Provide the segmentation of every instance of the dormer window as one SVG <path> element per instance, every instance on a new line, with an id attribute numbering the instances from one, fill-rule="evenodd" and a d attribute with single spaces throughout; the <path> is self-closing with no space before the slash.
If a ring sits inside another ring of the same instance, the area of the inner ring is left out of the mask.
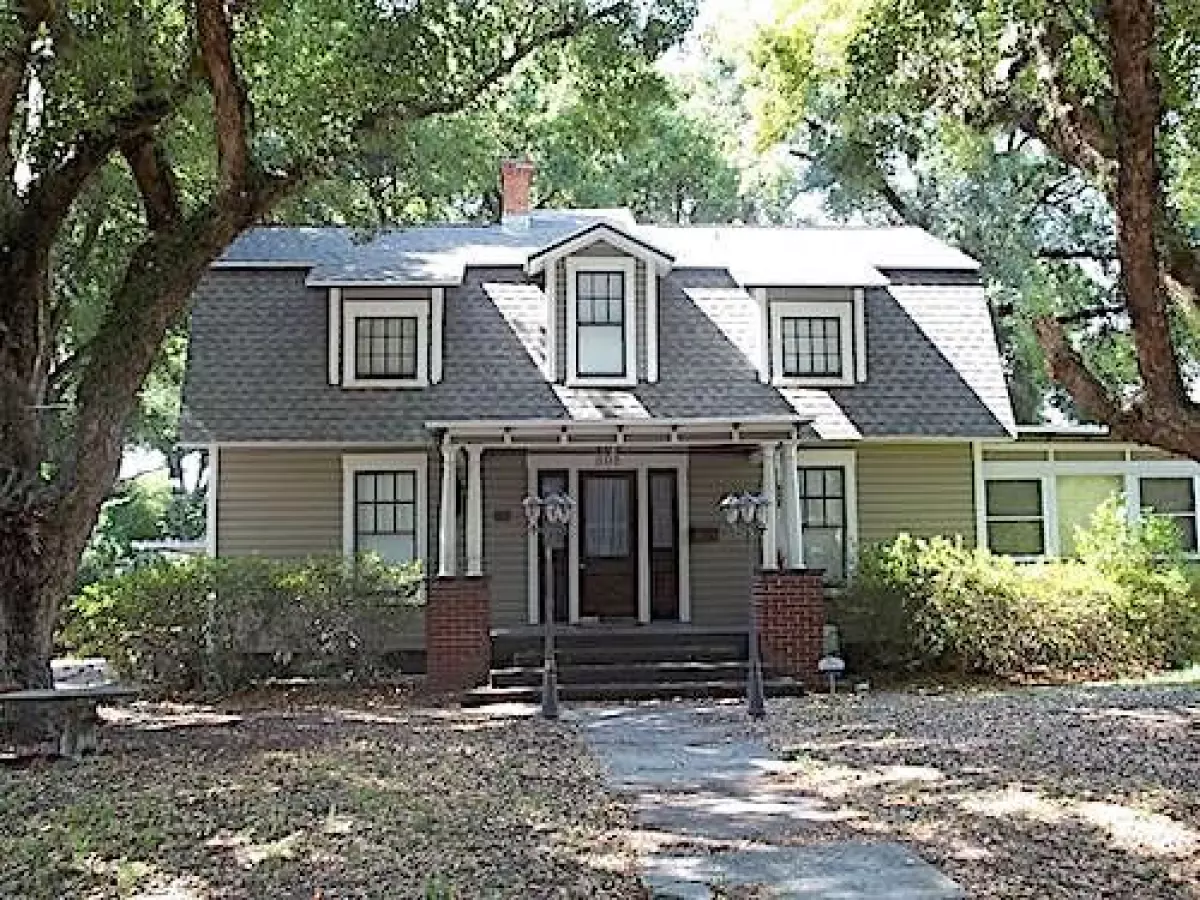
<path id="1" fill-rule="evenodd" d="M 624 311 L 626 286 L 624 272 L 576 272 L 576 300 L 577 306 L 576 349 L 577 371 L 580 376 L 625 378 L 626 374 Z"/>
<path id="2" fill-rule="evenodd" d="M 403 299 L 380 299 L 364 300 L 344 298 L 342 302 L 342 386 L 352 388 L 416 388 L 430 384 L 430 304 L 427 300 Z"/>
<path id="3" fill-rule="evenodd" d="M 419 317 L 413 316 L 377 317 L 373 316 L 356 317 L 355 358 L 355 380 L 390 379 L 416 380 L 418 374 L 418 345 Z"/>
<path id="4" fill-rule="evenodd" d="M 567 382 L 574 385 L 631 386 L 637 384 L 636 259 L 629 257 L 574 256 L 566 259 L 568 350 Z"/>
<path id="5" fill-rule="evenodd" d="M 825 377 L 839 379 L 843 376 L 843 358 L 841 350 L 841 318 L 836 316 L 807 317 L 783 316 L 781 320 L 782 332 L 782 373 L 788 377 Z"/>
<path id="6" fill-rule="evenodd" d="M 826 387 L 851 385 L 864 378 L 856 369 L 862 370 L 862 347 L 855 344 L 855 301 L 849 296 L 845 302 L 798 300 L 770 300 L 770 369 L 773 383 L 782 386 L 801 386 Z"/>

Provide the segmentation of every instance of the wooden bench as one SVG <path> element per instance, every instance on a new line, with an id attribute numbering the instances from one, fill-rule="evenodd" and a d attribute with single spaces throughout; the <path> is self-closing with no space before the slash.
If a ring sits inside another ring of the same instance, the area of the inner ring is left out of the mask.
<path id="1" fill-rule="evenodd" d="M 7 744 L 16 750 L 17 755 L 56 755 L 73 759 L 98 749 L 98 706 L 103 703 L 126 702 L 141 693 L 138 688 L 113 684 L 49 689 L 27 689 L 0 693 L 0 746 Z"/>

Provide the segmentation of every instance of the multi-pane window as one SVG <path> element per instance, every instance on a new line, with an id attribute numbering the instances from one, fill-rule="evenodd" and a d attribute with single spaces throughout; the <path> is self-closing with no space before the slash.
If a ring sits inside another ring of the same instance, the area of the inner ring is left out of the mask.
<path id="1" fill-rule="evenodd" d="M 1171 519 L 1177 527 L 1180 537 L 1182 549 L 1188 552 L 1197 552 L 1197 527 L 1194 483 L 1191 477 L 1143 477 L 1139 482 L 1141 505 L 1142 509 Z"/>
<path id="2" fill-rule="evenodd" d="M 364 380 L 377 379 L 415 379 L 418 374 L 418 319 L 414 316 L 392 317 L 361 317 L 355 317 L 355 378 Z"/>
<path id="3" fill-rule="evenodd" d="M 590 271 L 576 273 L 576 366 L 579 375 L 624 377 L 626 373 L 625 321 L 625 277 L 623 272 Z"/>
<path id="4" fill-rule="evenodd" d="M 796 317 L 786 316 L 781 319 L 783 374 L 790 377 L 841 377 L 843 373 L 841 321 L 840 317 Z"/>
<path id="5" fill-rule="evenodd" d="M 799 471 L 800 498 L 804 545 L 805 563 L 811 567 L 824 569 L 828 580 L 839 581 L 844 580 L 846 565 L 846 470 L 840 466 L 824 467 L 802 467 Z"/>
<path id="6" fill-rule="evenodd" d="M 362 471 L 355 473 L 354 488 L 355 539 L 354 548 L 356 552 L 374 552 L 390 563 L 405 563 L 417 558 L 416 472 L 409 470 L 394 471 Z"/>
<path id="7" fill-rule="evenodd" d="M 987 546 L 995 553 L 1019 556 L 1039 556 L 1045 554 L 1046 544 L 1042 495 L 1042 482 L 1038 479 L 991 480 L 986 483 L 986 504 Z"/>

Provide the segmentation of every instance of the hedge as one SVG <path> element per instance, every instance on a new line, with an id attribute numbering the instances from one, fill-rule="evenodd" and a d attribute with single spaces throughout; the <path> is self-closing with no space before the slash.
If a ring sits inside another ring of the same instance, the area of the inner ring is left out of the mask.
<path id="1" fill-rule="evenodd" d="M 830 619 L 841 627 L 849 661 L 860 670 L 956 672 L 1005 677 L 1048 674 L 1069 677 L 1109 677 L 1179 667 L 1200 661 L 1200 603 L 1193 570 L 1178 550 L 1178 539 L 1169 520 L 1150 518 L 1131 525 L 1115 501 L 1098 510 L 1089 529 L 1077 534 L 1078 558 L 1022 563 L 943 537 L 924 539 L 905 535 L 863 551 L 853 586 L 831 601 Z"/>
<path id="2" fill-rule="evenodd" d="M 160 560 L 85 587 L 64 613 L 58 641 L 72 652 L 107 657 L 124 676 L 158 689 L 223 692 L 245 687 L 260 670 L 264 654 L 286 664 L 295 653 L 315 662 L 317 671 L 349 677 L 368 675 L 381 666 L 388 639 L 408 623 L 423 599 L 419 566 L 391 567 L 370 556 L 349 561 L 341 557 L 282 560 L 253 557 L 215 559 L 200 557 L 179 561 Z"/>

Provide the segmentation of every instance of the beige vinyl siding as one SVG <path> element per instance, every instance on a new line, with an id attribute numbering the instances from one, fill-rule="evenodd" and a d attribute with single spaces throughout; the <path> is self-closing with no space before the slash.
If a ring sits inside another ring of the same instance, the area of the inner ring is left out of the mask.
<path id="1" fill-rule="evenodd" d="M 860 543 L 866 545 L 890 539 L 903 532 L 921 536 L 961 534 L 969 543 L 974 541 L 975 529 L 973 465 L 971 446 L 965 443 L 883 444 L 862 443 L 857 449 L 857 467 Z"/>
<path id="2" fill-rule="evenodd" d="M 637 334 L 636 365 L 638 381 L 645 381 L 648 371 L 647 319 L 648 302 L 646 288 L 646 269 L 644 260 L 637 258 L 633 289 L 635 293 L 635 323 Z M 572 336 L 568 335 L 566 306 L 567 290 L 567 272 L 564 258 L 556 261 L 553 265 L 555 282 L 556 302 L 556 380 L 564 381 L 566 377 L 567 345 Z M 579 257 L 626 257 L 630 255 L 604 241 L 598 241 L 581 249 L 572 255 Z"/>
<path id="3" fill-rule="evenodd" d="M 747 617 L 747 587 L 749 583 L 751 551 L 745 538 L 731 533 L 720 525 L 716 506 L 724 495 L 735 489 L 756 489 L 761 481 L 761 468 L 751 463 L 747 451 L 722 453 L 695 452 L 691 454 L 689 464 L 689 509 L 691 530 L 710 533 L 718 528 L 717 541 L 692 541 L 690 546 L 691 570 L 691 606 L 693 623 L 703 626 L 744 625 Z"/>
<path id="4" fill-rule="evenodd" d="M 276 557 L 340 554 L 342 550 L 342 489 L 341 452 L 335 449 L 301 450 L 220 448 L 218 474 L 217 532 L 219 556 L 258 555 Z"/>
<path id="5" fill-rule="evenodd" d="M 527 489 L 526 453 L 516 451 L 489 451 L 484 452 L 482 459 L 483 489 L 484 571 L 490 579 L 492 626 L 513 626 L 526 624 L 528 620 L 527 593 L 527 532 L 521 504 Z"/>

